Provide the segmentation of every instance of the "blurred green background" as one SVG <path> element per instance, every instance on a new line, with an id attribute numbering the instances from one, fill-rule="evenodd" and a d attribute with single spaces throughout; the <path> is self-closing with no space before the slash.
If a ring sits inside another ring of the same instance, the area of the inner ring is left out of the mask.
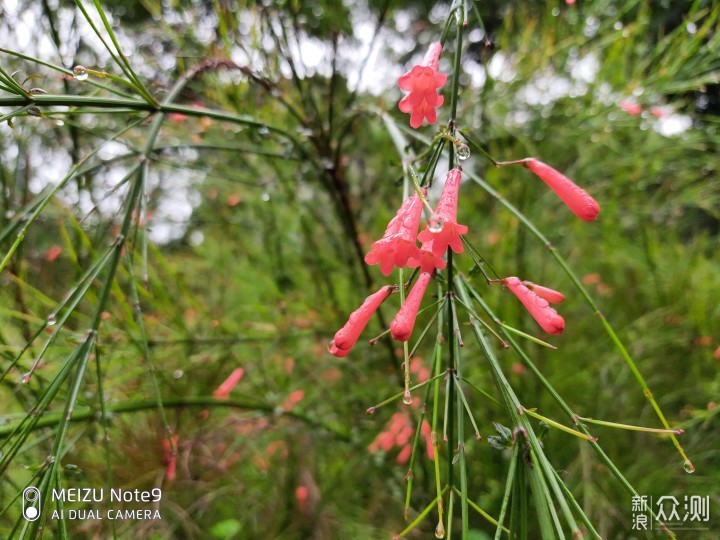
<path id="1" fill-rule="evenodd" d="M 248 123 L 176 113 L 166 116 L 151 152 L 140 223 L 132 236 L 133 263 L 119 264 L 75 409 L 86 417 L 71 424 L 63 446 L 62 475 L 64 487 L 102 487 L 111 482 L 126 489 L 163 487 L 162 520 L 117 522 L 118 538 L 388 538 L 402 530 L 406 467 L 396 462 L 397 451 L 371 453 L 367 448 L 402 404 L 396 401 L 368 416 L 364 410 L 401 390 L 401 350 L 386 340 L 371 348 L 363 339 L 345 360 L 326 354 L 327 342 L 369 292 L 396 280 L 362 264 L 362 257 L 402 201 L 402 162 L 380 112 L 406 126 L 395 81 L 439 38 L 451 8 L 444 2 L 252 2 L 102 2 L 127 58 L 154 97 L 161 101 L 180 76 L 195 70 L 174 103 L 225 112 Z M 679 537 L 715 539 L 720 509 L 717 400 L 720 359 L 719 169 L 720 43 L 718 2 L 580 0 L 576 3 L 500 1 L 468 3 L 457 126 L 500 161 L 535 156 L 571 176 L 602 204 L 598 222 L 580 223 L 528 170 L 494 167 L 476 151 L 464 164 L 528 217 L 581 278 L 631 354 L 672 426 L 686 429 L 680 440 L 697 471 L 688 475 L 671 440 L 657 435 L 592 426 L 605 452 L 642 496 L 710 496 L 710 530 Z M 0 435 L 6 443 L 14 427 L 47 391 L 61 367 L 92 325 L 106 272 L 93 280 L 26 384 L 22 380 L 53 330 L 45 321 L 117 235 L 132 187 L 126 177 L 148 141 L 149 120 L 108 143 L 108 139 L 144 114 L 140 112 L 78 101 L 42 109 L 43 118 L 24 113 L 0 125 L 0 254 L 5 257 L 32 205 L 96 147 L 99 153 L 48 204 L 0 275 Z M 458 221 L 469 225 L 468 239 L 499 275 L 517 275 L 565 292 L 566 332 L 551 341 L 559 350 L 530 346 L 533 360 L 567 403 L 585 417 L 659 428 L 658 418 L 602 325 L 547 250 L 511 213 L 473 181 L 462 186 Z M 121 74 L 77 7 L 69 2 L 19 2 L 0 6 L 0 66 L 28 88 L 66 96 L 109 96 L 107 91 L 54 70 L 76 66 Z M 604 538 L 634 538 L 630 496 L 582 440 L 551 429 L 543 440 L 547 455 Z M 495 517 L 502 501 L 509 457 L 486 444 L 494 423 L 509 424 L 504 408 L 478 393 L 468 394 L 483 440 L 468 439 L 469 496 Z M 14 498 L 42 469 L 56 436 L 55 424 L 33 430 L 0 478 L 0 536 L 10 536 L 20 511 Z M 523 405 L 568 425 L 554 401 L 512 353 L 497 352 Z M 535 336 L 540 333 L 515 299 L 490 286 L 484 297 L 502 319 Z M 432 463 L 421 453 L 416 460 L 411 506 L 415 516 L 435 497 Z M 497 398 L 487 366 L 465 329 L 464 376 Z M 108 521 L 68 521 L 69 538 L 111 537 Z M 176 478 L 167 478 L 166 430 L 155 402 L 158 392 L 178 447 Z M 212 402 L 212 392 L 239 366 L 245 373 L 224 407 Z M 472 513 L 472 538 L 489 538 L 495 528 Z M 58 419 L 71 391 L 65 384 L 48 405 Z M 430 538 L 435 522 L 429 517 L 409 537 Z M 453 31 L 439 68 L 452 73 Z M 100 390 L 107 408 L 108 444 L 100 421 Z M 10 93 L 0 91 L 0 114 L 11 113 Z M 395 296 L 381 310 L 387 323 L 398 309 Z M 454 260 L 467 275 L 474 262 L 466 254 Z M 384 331 L 374 319 L 365 334 L 368 339 Z M 432 338 L 417 353 L 427 366 Z M 426 146 L 404 132 L 418 154 Z M 428 141 L 435 131 L 426 126 L 417 132 Z M 450 119 L 444 106 L 438 126 Z M 51 521 L 44 534 L 59 534 Z"/>

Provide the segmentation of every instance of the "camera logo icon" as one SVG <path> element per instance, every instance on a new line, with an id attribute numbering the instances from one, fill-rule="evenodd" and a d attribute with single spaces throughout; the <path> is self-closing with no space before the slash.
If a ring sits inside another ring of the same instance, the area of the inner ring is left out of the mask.
<path id="1" fill-rule="evenodd" d="M 40 491 L 35 487 L 29 487 L 24 490 L 22 495 L 23 511 L 23 517 L 28 521 L 34 521 L 39 518 L 41 509 L 41 502 Z"/>

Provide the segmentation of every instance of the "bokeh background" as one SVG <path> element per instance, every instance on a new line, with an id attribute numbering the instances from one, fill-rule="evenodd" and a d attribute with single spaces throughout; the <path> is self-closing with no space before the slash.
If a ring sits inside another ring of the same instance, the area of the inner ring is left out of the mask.
<path id="1" fill-rule="evenodd" d="M 388 538 L 404 529 L 405 465 L 398 463 L 398 449 L 379 451 L 371 445 L 399 412 L 413 427 L 419 412 L 396 401 L 366 416 L 365 409 L 400 391 L 402 354 L 392 341 L 361 342 L 345 360 L 326 354 L 327 342 L 366 295 L 391 279 L 362 264 L 362 257 L 402 201 L 402 162 L 382 114 L 393 117 L 418 153 L 435 130 L 424 126 L 415 140 L 396 104 L 402 95 L 395 82 L 439 37 L 451 12 L 449 2 L 346 2 L 104 1 L 101 6 L 129 62 L 152 96 L 162 101 L 179 78 L 192 74 L 173 103 L 219 112 L 215 117 L 168 113 L 149 152 L 150 119 L 112 140 L 112 136 L 148 113 L 93 100 L 114 96 L 103 85 L 133 92 L 106 77 L 72 78 L 72 66 L 123 75 L 74 3 L 13 1 L 0 5 L 0 66 L 25 88 L 73 98 L 24 111 L 0 126 L 0 255 L 7 255 L 28 215 L 81 159 L 98 150 L 46 205 L 0 274 L 0 442 L 7 457 L 15 427 L 46 393 L 100 312 L 97 340 L 76 397 L 77 422 L 69 423 L 62 450 L 61 481 L 65 487 L 163 487 L 162 521 L 93 521 L 67 522 L 69 538 Z M 574 178 L 602 204 L 600 219 L 591 225 L 577 221 L 540 182 L 522 168 L 495 168 L 477 151 L 463 164 L 527 216 L 569 262 L 627 348 L 671 424 L 686 431 L 679 439 L 697 471 L 689 475 L 670 439 L 652 434 L 593 426 L 603 450 L 643 496 L 710 496 L 711 526 L 720 524 L 718 410 L 720 351 L 719 203 L 720 11 L 717 1 L 605 0 L 575 2 L 469 1 L 461 64 L 458 127 L 500 161 L 536 156 Z M 566 332 L 552 341 L 559 350 L 530 346 L 533 360 L 565 400 L 584 416 L 659 428 L 658 418 L 604 328 L 543 244 L 506 208 L 474 182 L 462 187 L 459 221 L 470 226 L 468 238 L 498 274 L 523 276 L 565 292 Z M 552 429 L 543 438 L 547 455 L 604 538 L 634 538 L 630 496 L 584 442 Z M 0 536 L 18 535 L 16 494 L 46 468 L 71 386 L 65 382 L 48 405 L 47 421 L 29 432 L 0 477 Z M 468 439 L 469 495 L 479 506 L 496 516 L 502 500 L 509 456 L 486 443 L 495 422 L 507 424 L 505 409 L 478 392 L 469 401 L 484 440 Z M 141 211 L 132 216 L 132 262 L 119 264 L 106 299 L 102 293 L 107 267 L 87 281 L 84 274 L 102 257 L 119 232 L 133 187 L 129 176 L 143 154 L 148 165 Z M 555 402 L 515 356 L 505 352 L 502 363 L 522 403 L 567 424 Z M 503 319 L 533 335 L 541 334 L 513 297 L 489 286 L 484 298 Z M 422 453 L 416 458 L 411 506 L 414 516 L 435 497 L 432 462 Z M 497 398 L 484 358 L 469 342 L 463 351 L 465 377 Z M 212 393 L 237 367 L 244 375 L 222 406 Z M 87 290 L 72 309 L 56 313 L 58 302 L 86 282 Z M 471 538 L 489 538 L 495 528 L 473 513 Z M 166 423 L 178 438 L 174 479 L 170 473 Z M 18 110 L 10 92 L 1 90 L 0 116 Z M 428 518 L 409 536 L 430 538 L 435 522 Z M 439 69 L 451 73 L 454 47 L 450 38 Z M 454 262 L 469 276 L 474 261 L 461 255 Z M 417 365 L 428 367 L 429 343 L 419 349 Z M 384 331 L 375 319 L 366 332 L 368 340 Z M 398 306 L 387 304 L 381 311 L 389 322 Z M 53 317 L 66 313 L 67 319 L 56 334 Z M 93 5 L 82 3 L 94 21 L 101 21 Z M 60 534 L 57 522 L 50 522 L 44 535 Z M 439 110 L 439 126 L 449 119 L 447 107 Z M 708 532 L 694 532 L 692 538 L 715 538 Z M 32 377 L 25 376 L 43 351 Z"/>

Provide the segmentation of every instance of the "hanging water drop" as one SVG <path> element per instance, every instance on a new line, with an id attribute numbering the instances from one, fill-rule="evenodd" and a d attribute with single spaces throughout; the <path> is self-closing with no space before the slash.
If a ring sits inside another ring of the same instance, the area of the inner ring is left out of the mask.
<path id="1" fill-rule="evenodd" d="M 49 328 L 50 327 L 54 326 L 57 322 L 55 313 L 52 313 L 47 317 L 46 324 Z"/>
<path id="2" fill-rule="evenodd" d="M 407 405 L 412 404 L 413 400 L 412 396 L 409 390 L 406 390 L 403 396 L 403 403 Z"/>
<path id="3" fill-rule="evenodd" d="M 438 233 L 442 231 L 444 225 L 441 217 L 436 214 L 432 214 L 428 220 L 428 230 L 432 233 Z"/>
<path id="4" fill-rule="evenodd" d="M 22 384 L 26 384 L 30 381 L 32 374 L 33 373 L 29 372 L 24 374 L 23 375 L 21 380 Z"/>
<path id="5" fill-rule="evenodd" d="M 695 469 L 692 463 L 688 458 L 684 463 L 683 465 L 684 471 L 690 474 L 695 473 Z"/>
<path id="6" fill-rule="evenodd" d="M 469 147 L 464 143 L 461 144 L 456 147 L 456 155 L 459 160 L 464 161 L 468 159 L 470 157 L 471 153 Z"/>
<path id="7" fill-rule="evenodd" d="M 445 530 L 442 521 L 439 521 L 437 525 L 435 531 L 435 537 L 440 539 L 445 537 Z"/>
<path id="8" fill-rule="evenodd" d="M 88 79 L 89 75 L 87 70 L 84 66 L 80 65 L 78 65 L 73 68 L 73 75 L 76 80 L 80 81 L 84 81 Z"/>

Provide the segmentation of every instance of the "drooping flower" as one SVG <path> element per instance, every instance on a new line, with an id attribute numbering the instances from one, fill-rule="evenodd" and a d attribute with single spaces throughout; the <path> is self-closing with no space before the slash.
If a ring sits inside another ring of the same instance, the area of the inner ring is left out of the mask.
<path id="1" fill-rule="evenodd" d="M 562 303 L 565 299 L 565 296 L 561 293 L 552 289 L 542 286 L 533 283 L 529 281 L 523 281 L 523 284 L 540 297 L 548 301 L 549 303 L 554 304 Z"/>
<path id="2" fill-rule="evenodd" d="M 572 212 L 585 221 L 593 221 L 597 219 L 601 208 L 594 198 L 564 175 L 555 169 L 534 158 L 528 158 L 523 161 L 523 165 L 539 177 L 559 196 Z"/>
<path id="3" fill-rule="evenodd" d="M 521 302 L 543 330 L 551 334 L 559 335 L 563 332 L 565 325 L 565 321 L 549 304 L 548 300 L 540 297 L 537 293 L 530 289 L 517 277 L 510 277 L 500 280 Z"/>
<path id="4" fill-rule="evenodd" d="M 447 80 L 447 74 L 438 73 L 438 63 L 442 47 L 439 42 L 434 42 L 430 46 L 421 65 L 416 65 L 408 72 L 398 79 L 398 83 L 401 89 L 410 93 L 399 102 L 399 109 L 405 113 L 410 113 L 410 126 L 416 129 L 420 127 L 425 119 L 430 125 L 437 122 L 436 109 L 443 104 L 444 98 L 438 94 L 437 90 L 443 86 Z"/>
<path id="5" fill-rule="evenodd" d="M 433 240 L 423 243 L 420 249 L 415 257 L 411 257 L 408 262 L 408 267 L 413 268 L 420 267 L 421 272 L 426 272 L 431 273 L 436 269 L 443 269 L 446 267 L 446 263 L 440 255 L 436 255 L 433 251 Z"/>
<path id="6" fill-rule="evenodd" d="M 380 271 L 386 276 L 391 273 L 393 266 L 400 268 L 406 266 L 409 259 L 415 256 L 418 250 L 416 243 L 416 236 L 422 213 L 422 202 L 415 192 L 411 197 L 406 198 L 403 202 L 395 217 L 390 221 L 382 238 L 372 244 L 372 250 L 366 254 L 364 261 L 369 265 L 380 264 Z"/>
<path id="7" fill-rule="evenodd" d="M 172 446 L 167 438 L 162 439 L 163 457 L 163 461 L 166 466 L 165 475 L 168 481 L 173 481 L 176 477 L 176 466 L 178 442 L 179 438 L 178 435 L 172 435 Z"/>
<path id="8" fill-rule="evenodd" d="M 400 341 L 407 341 L 410 337 L 412 333 L 423 296 L 432 276 L 430 273 L 422 272 L 419 276 L 417 280 L 391 324 L 390 328 L 393 339 Z"/>
<path id="9" fill-rule="evenodd" d="M 244 376 L 244 372 L 243 368 L 238 368 L 233 371 L 223 383 L 213 392 L 213 396 L 218 399 L 228 399 L 229 395 L 232 390 Z"/>
<path id="10" fill-rule="evenodd" d="M 453 169 L 448 172 L 438 203 L 435 213 L 431 220 L 438 219 L 436 228 L 432 224 L 418 235 L 418 239 L 424 244 L 431 241 L 434 255 L 441 256 L 447 251 L 448 246 L 456 253 L 463 253 L 463 246 L 460 235 L 467 233 L 468 227 L 457 223 L 457 210 L 459 191 L 462 173 L 459 169 Z"/>
<path id="11" fill-rule="evenodd" d="M 372 316 L 382 303 L 392 292 L 395 287 L 389 286 L 384 286 L 381 289 L 367 297 L 361 306 L 351 314 L 347 322 L 341 329 L 337 331 L 328 349 L 330 353 L 338 357 L 343 357 L 347 355 L 358 340 L 360 335 Z"/>

